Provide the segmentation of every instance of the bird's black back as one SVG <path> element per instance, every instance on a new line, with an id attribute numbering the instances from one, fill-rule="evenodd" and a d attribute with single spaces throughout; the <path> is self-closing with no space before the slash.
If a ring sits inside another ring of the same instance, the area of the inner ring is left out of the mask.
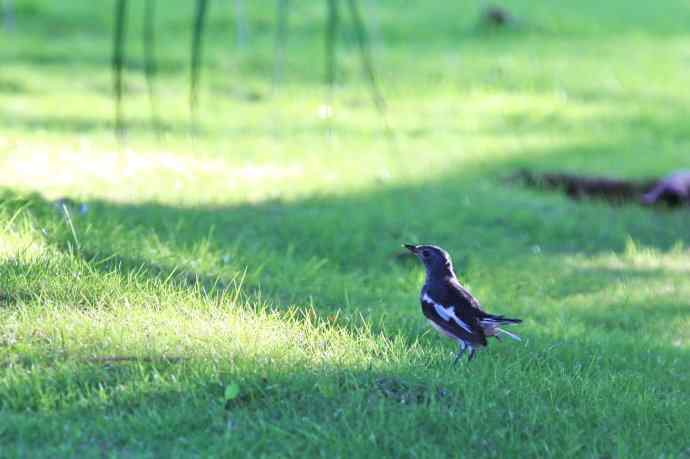
<path id="1" fill-rule="evenodd" d="M 488 314 L 482 308 L 480 302 L 453 276 L 449 276 L 441 279 L 428 280 L 425 286 L 430 295 L 442 304 L 449 306 L 451 305 L 464 310 L 478 318 L 485 318 Z"/>
<path id="2" fill-rule="evenodd" d="M 470 327 L 471 334 L 453 321 L 443 321 L 433 320 L 437 325 L 463 340 L 476 345 L 486 345 L 486 337 L 482 326 L 479 321 L 491 315 L 482 310 L 479 302 L 468 290 L 464 288 L 454 276 L 448 276 L 440 279 L 428 279 L 422 290 L 422 307 L 424 314 L 431 320 L 435 319 L 428 314 L 436 316 L 431 309 L 434 305 L 426 305 L 424 300 L 425 294 L 439 304 L 447 308 L 452 306 L 456 316 Z"/>

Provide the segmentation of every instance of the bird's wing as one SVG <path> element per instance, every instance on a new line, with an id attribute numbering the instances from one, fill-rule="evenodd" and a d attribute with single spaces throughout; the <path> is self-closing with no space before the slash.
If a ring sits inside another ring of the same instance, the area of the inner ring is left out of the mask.
<path id="1" fill-rule="evenodd" d="M 475 316 L 480 323 L 484 321 L 497 324 L 502 324 L 519 323 L 523 320 L 509 318 L 502 315 L 497 315 L 489 313 L 482 309 L 481 305 L 477 299 L 464 287 L 455 279 L 451 279 L 448 284 L 447 297 L 446 302 L 458 305 L 462 309 L 466 310 L 467 314 Z"/>
<path id="2" fill-rule="evenodd" d="M 472 313 L 480 318 L 484 317 L 488 314 L 483 310 L 479 301 L 463 286 L 460 283 L 457 279 L 454 278 L 449 280 L 445 287 L 447 287 L 443 293 L 445 297 L 444 300 L 449 303 L 456 305 L 462 308 L 469 309 Z"/>
<path id="3" fill-rule="evenodd" d="M 450 336 L 469 343 L 480 345 L 486 345 L 486 337 L 483 329 L 478 322 L 477 318 L 463 313 L 464 310 L 452 304 L 445 304 L 436 300 L 428 293 L 424 293 L 421 299 L 423 311 L 425 315 L 436 327 Z"/>

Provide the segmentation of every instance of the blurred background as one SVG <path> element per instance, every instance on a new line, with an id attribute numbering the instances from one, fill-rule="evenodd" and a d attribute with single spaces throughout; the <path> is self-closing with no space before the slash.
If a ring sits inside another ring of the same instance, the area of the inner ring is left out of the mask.
<path id="1" fill-rule="evenodd" d="M 32 193 L 47 205 L 60 206 L 65 201 L 84 211 L 76 228 L 86 253 L 124 257 L 129 265 L 151 264 L 166 272 L 183 268 L 198 277 L 233 279 L 246 270 L 246 284 L 290 303 L 314 296 L 336 311 L 353 294 L 376 311 L 391 309 L 383 293 L 392 285 L 379 279 L 385 269 L 393 269 L 401 286 L 421 274 L 399 260 L 401 242 L 436 242 L 459 254 L 461 271 L 487 272 L 538 254 L 559 265 L 560 254 L 622 251 L 632 242 L 665 250 L 688 241 L 685 212 L 651 212 L 636 203 L 612 207 L 599 200 L 569 201 L 564 194 L 531 189 L 508 179 L 518 171 L 557 172 L 633 180 L 661 177 L 688 164 L 688 50 L 684 32 L 690 13 L 683 2 L 667 1 L 663 6 L 612 1 L 565 3 L 509 1 L 500 4 L 394 1 L 174 1 L 54 2 L 46 0 L 3 1 L 1 94 L 0 183 L 11 196 Z M 54 239 L 72 241 L 73 229 L 58 225 Z M 409 311 L 393 308 L 390 313 L 409 318 Z"/>
<path id="2" fill-rule="evenodd" d="M 37 191 L 49 201 L 62 198 L 123 204 L 158 203 L 175 206 L 283 205 L 327 195 L 377 202 L 375 196 L 438 189 L 449 212 L 464 214 L 463 205 L 476 209 L 473 193 L 479 193 L 495 207 L 517 199 L 504 212 L 517 215 L 540 202 L 520 188 L 500 181 L 520 169 L 558 171 L 632 179 L 662 176 L 682 167 L 687 157 L 687 53 L 683 34 L 689 14 L 683 2 L 667 1 L 661 6 L 623 2 L 562 4 L 507 1 L 499 5 L 485 2 L 337 1 L 310 2 L 270 1 L 121 1 L 98 3 L 4 0 L 0 75 L 2 184 L 16 191 Z M 396 245 L 400 239 L 438 238 L 426 222 L 418 227 L 424 211 L 397 199 L 392 209 L 372 209 L 374 219 L 390 218 Z M 333 242 L 310 238 L 310 253 L 325 257 Z M 444 221 L 449 215 L 440 211 L 424 217 Z M 462 221 L 445 223 L 455 231 Z"/>

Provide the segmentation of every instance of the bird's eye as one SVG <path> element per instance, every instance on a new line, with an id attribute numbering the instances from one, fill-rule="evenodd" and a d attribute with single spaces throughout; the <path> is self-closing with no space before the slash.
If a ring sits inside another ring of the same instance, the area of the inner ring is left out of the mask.
<path id="1" fill-rule="evenodd" d="M 425 250 L 422 251 L 422 255 L 424 258 L 428 258 L 430 255 L 430 251 L 425 249 Z"/>

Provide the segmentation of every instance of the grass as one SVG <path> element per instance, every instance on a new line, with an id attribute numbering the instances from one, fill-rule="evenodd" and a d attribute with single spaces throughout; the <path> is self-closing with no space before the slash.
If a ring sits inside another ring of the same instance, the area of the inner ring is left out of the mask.
<path id="1" fill-rule="evenodd" d="M 355 37 L 343 21 L 332 117 L 322 117 L 328 90 L 322 83 L 324 6 L 317 2 L 294 2 L 283 85 L 271 91 L 273 6 L 247 7 L 251 27 L 247 49 L 234 49 L 231 8 L 212 1 L 200 96 L 199 137 L 189 136 L 187 69 L 193 2 L 176 1 L 176 8 L 159 8 L 159 104 L 164 136 L 158 140 L 151 128 L 140 36 L 142 14 L 132 4 L 126 110 L 129 132 L 125 149 L 114 140 L 109 56 L 112 11 L 95 3 L 24 0 L 17 2 L 17 31 L 2 36 L 0 171 L 0 457 L 312 457 L 684 457 L 689 454 L 690 294 L 688 213 L 570 201 L 564 197 L 508 186 L 500 180 L 519 166 L 638 178 L 688 166 L 688 13 L 683 2 L 583 2 L 560 6 L 515 0 L 505 2 L 521 20 L 518 28 L 494 32 L 477 27 L 478 4 L 448 7 L 447 2 L 371 2 L 367 22 L 379 25 L 374 54 L 396 140 L 390 144 L 361 76 Z M 490 311 L 524 318 L 521 343 L 494 343 L 471 364 L 451 367 L 453 344 L 428 330 L 416 299 L 424 276 L 418 263 L 397 256 L 401 242 L 436 242 L 453 253 L 460 276 Z M 69 218 L 54 203 L 70 197 Z"/>

